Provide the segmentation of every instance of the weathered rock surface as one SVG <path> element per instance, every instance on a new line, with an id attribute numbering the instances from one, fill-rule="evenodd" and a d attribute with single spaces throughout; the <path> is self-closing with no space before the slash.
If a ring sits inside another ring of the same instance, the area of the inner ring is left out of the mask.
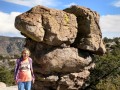
<path id="1" fill-rule="evenodd" d="M 92 68 L 94 68 L 94 64 L 92 60 L 93 60 L 91 54 L 91 53 L 83 51 L 73 47 L 65 47 L 67 48 L 59 47 L 55 47 L 47 44 L 34 41 L 30 39 L 26 39 L 26 43 L 25 47 L 29 48 L 32 53 L 31 57 L 32 57 L 34 61 L 33 63 L 35 75 L 36 77 L 36 81 L 34 85 L 34 89 L 37 90 L 44 90 L 48 89 L 49 90 L 53 89 L 58 90 L 68 90 L 73 89 L 78 90 L 76 89 L 81 88 L 85 81 L 89 76 L 90 72 L 88 71 Z"/>
<path id="2" fill-rule="evenodd" d="M 83 69 L 85 66 L 89 65 L 92 60 L 92 59 L 89 55 L 85 57 L 87 58 L 82 57 L 82 55 L 80 55 L 80 52 L 78 56 L 78 50 L 74 48 L 55 48 L 54 50 L 50 50 L 52 51 L 45 54 L 39 58 L 37 58 L 35 59 L 37 64 L 41 66 L 40 68 L 36 68 L 36 72 L 39 72 L 43 74 L 58 73 L 68 73 L 68 72 L 70 73 L 71 71 L 76 72 L 80 72 L 82 68 Z M 37 71 L 37 70 L 41 68 L 41 71 Z"/>
<path id="3" fill-rule="evenodd" d="M 63 10 L 69 13 L 73 13 L 72 14 L 76 15 L 77 19 L 78 27 L 78 33 L 75 43 L 78 48 L 91 51 L 97 54 L 102 54 L 106 52 L 106 51 L 105 47 L 102 41 L 102 35 L 101 30 L 99 24 L 99 19 L 100 17 L 98 13 L 89 9 L 90 8 L 87 8 L 79 6 L 72 6 L 69 8 Z"/>
<path id="4" fill-rule="evenodd" d="M 36 67 L 35 70 L 36 72 L 44 74 L 57 73 L 64 73 L 73 71 L 74 72 L 78 72 L 82 70 L 80 69 L 82 69 L 90 63 L 92 62 L 92 60 L 91 56 L 87 52 L 84 54 L 83 55 L 81 50 L 80 52 L 78 49 L 72 47 L 66 48 L 60 48 L 52 47 L 42 43 L 37 43 L 33 41 L 32 42 L 33 47 L 32 45 L 31 47 L 31 44 L 25 46 L 31 49 L 31 51 L 33 51 L 36 53 L 32 53 L 32 57 L 33 57 L 35 61 L 33 61 L 41 67 Z M 30 43 L 30 40 L 27 40 L 26 43 Z M 40 71 L 37 70 L 40 69 Z"/>
<path id="5" fill-rule="evenodd" d="M 27 12 L 24 13 L 16 17 L 16 20 L 15 27 L 22 32 L 22 33 L 36 41 L 41 42 L 43 41 L 44 42 L 50 45 L 55 45 L 53 46 L 59 45 L 65 42 L 66 43 L 70 44 L 73 43 L 76 37 L 77 31 L 77 24 L 75 15 L 67 13 L 63 11 L 52 9 L 47 8 L 42 6 L 37 6 L 33 8 Z"/>
<path id="6" fill-rule="evenodd" d="M 95 12 L 87 8 L 85 8 L 77 6 L 73 6 L 63 11 L 59 10 L 51 9 L 41 6 L 38 6 L 34 7 L 30 10 L 16 17 L 15 23 L 15 27 L 19 30 L 20 30 L 23 35 L 27 37 L 25 47 L 29 48 L 31 52 L 31 56 L 33 60 L 34 74 L 35 72 L 36 80 L 33 89 L 34 90 L 77 90 L 81 89 L 83 85 L 88 78 L 90 74 L 90 69 L 94 68 L 95 64 L 93 61 L 93 54 L 97 54 L 100 55 L 105 53 L 105 47 L 102 41 L 102 34 L 100 30 L 99 23 L 99 15 Z"/>

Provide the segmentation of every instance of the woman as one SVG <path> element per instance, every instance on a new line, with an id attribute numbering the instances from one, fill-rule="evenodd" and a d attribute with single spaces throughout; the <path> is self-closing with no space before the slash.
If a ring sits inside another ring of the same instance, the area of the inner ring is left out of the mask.
<path id="1" fill-rule="evenodd" d="M 31 83 L 33 82 L 34 83 L 35 78 L 34 77 L 32 63 L 32 59 L 28 56 L 30 56 L 30 52 L 26 47 L 22 52 L 21 58 L 17 59 L 15 69 L 15 78 L 14 76 L 16 84 L 18 84 L 18 90 L 25 90 L 23 89 L 27 90 L 31 90 Z"/>

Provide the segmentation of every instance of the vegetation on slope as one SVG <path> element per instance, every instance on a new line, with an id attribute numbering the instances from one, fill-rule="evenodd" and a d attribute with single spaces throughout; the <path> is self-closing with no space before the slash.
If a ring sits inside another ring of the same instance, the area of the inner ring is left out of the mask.
<path id="1" fill-rule="evenodd" d="M 91 73 L 90 80 L 88 82 L 91 84 L 87 84 L 89 85 L 83 90 L 120 90 L 120 38 L 116 38 L 112 39 L 104 38 L 104 41 L 106 45 L 107 50 L 106 54 L 105 54 L 102 56 L 95 56 L 95 61 L 96 65 L 95 69 L 91 71 Z"/>

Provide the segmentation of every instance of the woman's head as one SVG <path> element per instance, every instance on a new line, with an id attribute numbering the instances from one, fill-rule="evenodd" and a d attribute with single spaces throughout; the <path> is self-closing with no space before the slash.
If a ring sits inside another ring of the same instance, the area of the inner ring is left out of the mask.
<path id="1" fill-rule="evenodd" d="M 22 57 L 25 59 L 30 56 L 30 53 L 29 49 L 25 48 L 22 50 Z"/>

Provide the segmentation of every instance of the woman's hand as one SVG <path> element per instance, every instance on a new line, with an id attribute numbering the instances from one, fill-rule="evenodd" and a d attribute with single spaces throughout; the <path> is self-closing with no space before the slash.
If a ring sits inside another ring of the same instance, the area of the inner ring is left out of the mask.
<path id="1" fill-rule="evenodd" d="M 36 79 L 32 79 L 32 83 L 34 84 L 35 80 Z"/>
<path id="2" fill-rule="evenodd" d="M 18 80 L 15 80 L 15 84 L 18 84 Z"/>

